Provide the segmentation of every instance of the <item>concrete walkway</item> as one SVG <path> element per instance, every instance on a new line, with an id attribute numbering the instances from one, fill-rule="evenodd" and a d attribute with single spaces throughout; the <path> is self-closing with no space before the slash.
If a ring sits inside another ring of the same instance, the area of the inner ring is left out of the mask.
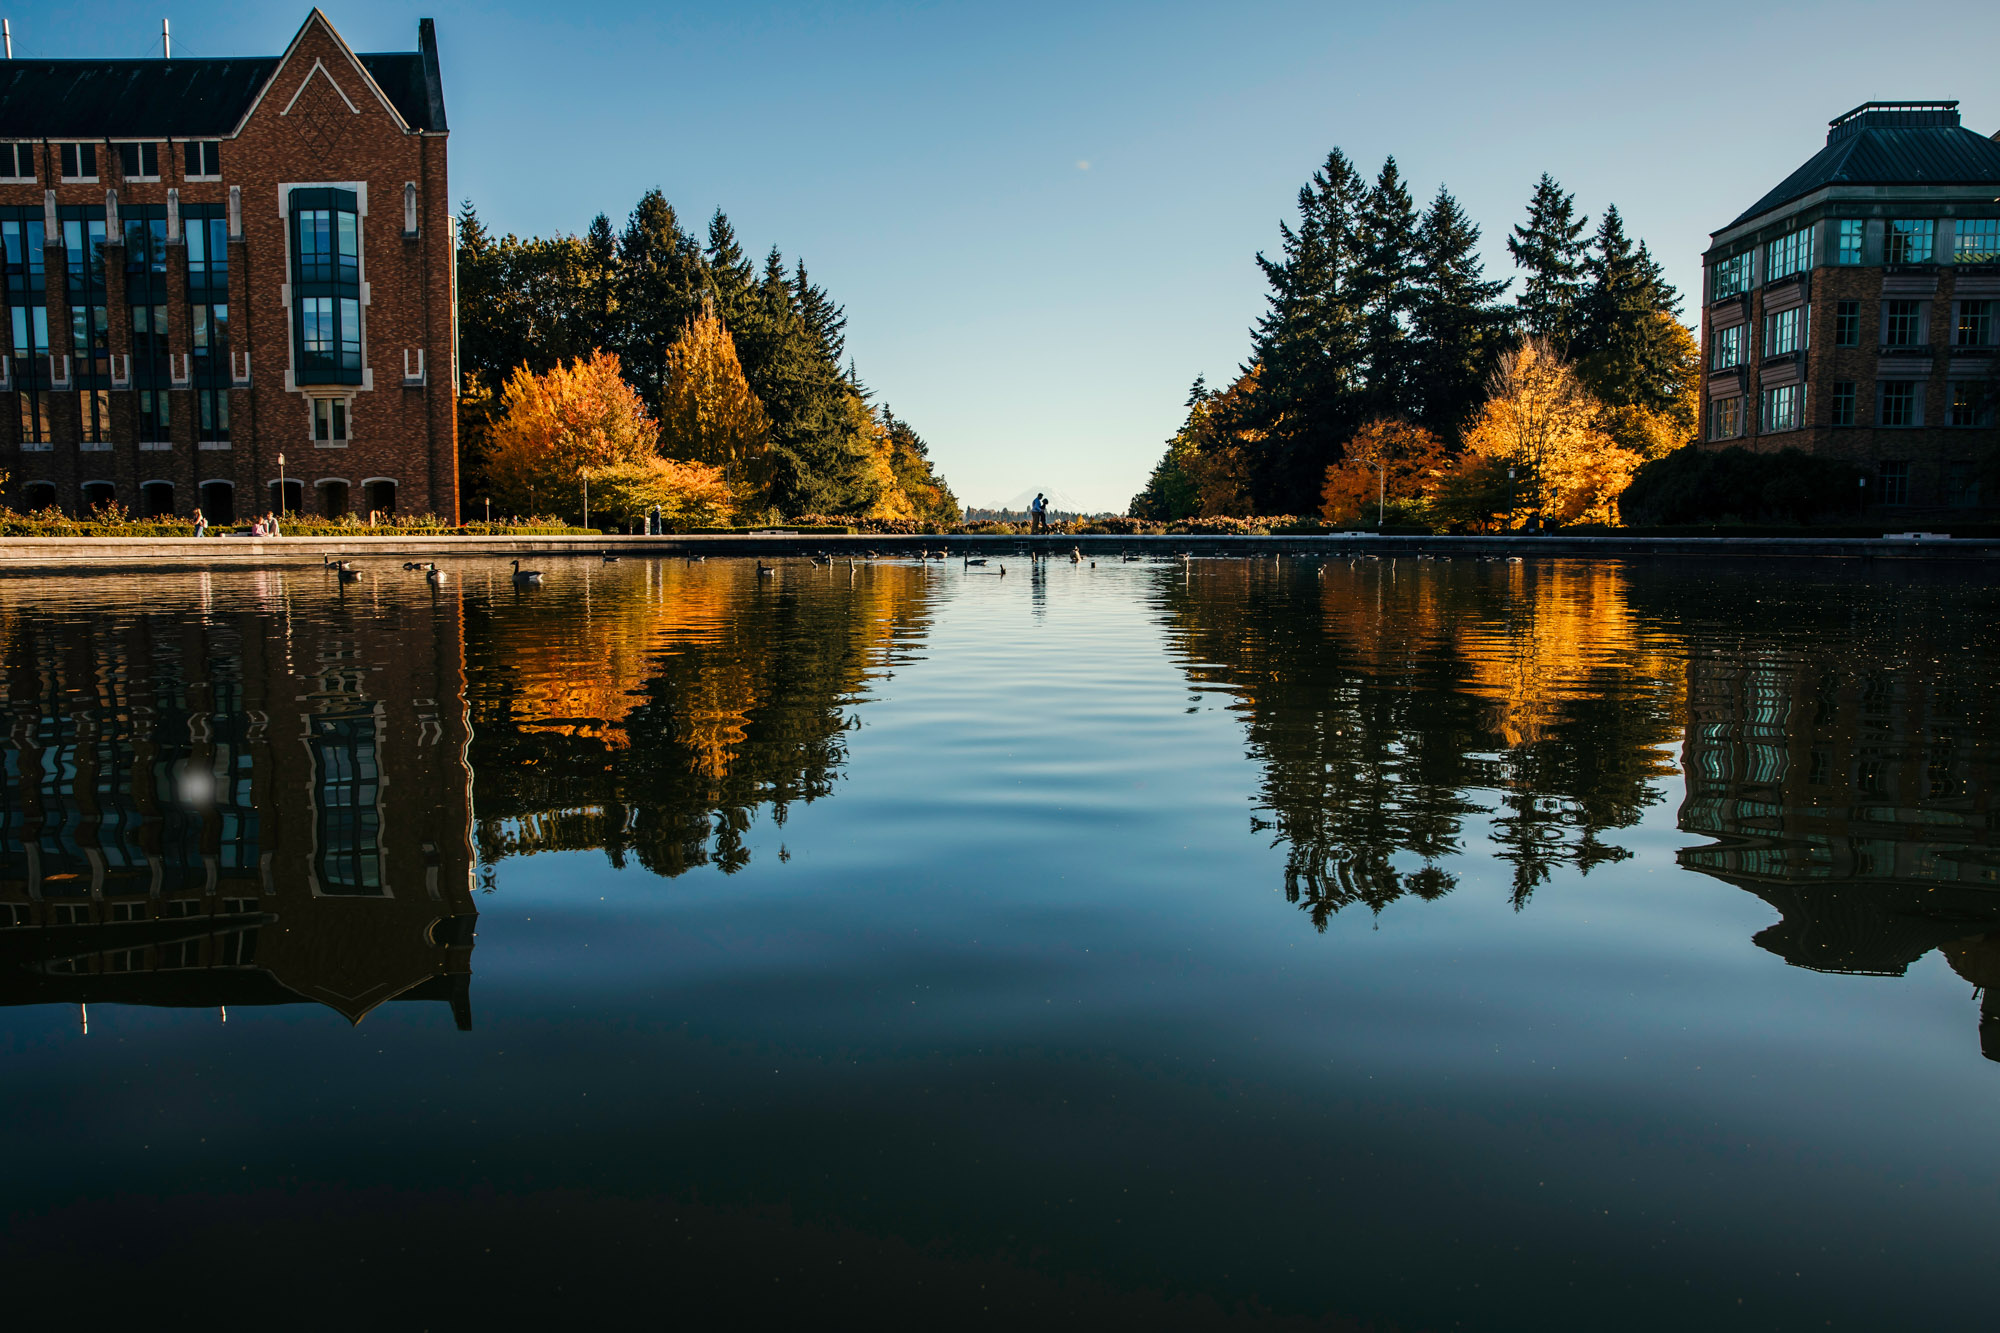
<path id="1" fill-rule="evenodd" d="M 1086 558 L 1139 554 L 1155 557 L 1339 556 L 1354 555 L 1617 559 L 1670 557 L 1883 559 L 1937 561 L 1992 561 L 2000 558 L 2000 539 L 1823 538 L 1819 537 L 1413 536 L 1358 534 L 1303 536 L 930 535 L 921 536 L 774 534 L 566 537 L 425 536 L 249 538 L 0 538 L 0 572 L 155 570 L 319 566 L 329 555 L 358 562 L 566 556 L 593 558 L 607 551 L 626 556 L 691 554 L 802 558 L 814 553 L 896 556 L 941 549 L 956 555 L 1082 552 Z"/>

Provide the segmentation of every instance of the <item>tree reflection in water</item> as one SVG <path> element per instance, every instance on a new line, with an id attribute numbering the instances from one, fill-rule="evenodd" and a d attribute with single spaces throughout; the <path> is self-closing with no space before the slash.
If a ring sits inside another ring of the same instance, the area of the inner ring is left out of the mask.
<path id="1" fill-rule="evenodd" d="M 1191 678 L 1238 696 L 1252 756 L 1263 770 L 1257 827 L 1271 829 L 1286 848 L 1285 891 L 1323 930 L 1332 914 L 1358 902 L 1377 912 L 1406 894 L 1432 900 L 1456 886 L 1448 861 L 1466 851 L 1466 822 L 1489 816 L 1494 852 L 1512 865 L 1513 901 L 1518 909 L 1559 864 L 1583 871 L 1630 855 L 1604 835 L 1635 823 L 1644 808 L 1661 800 L 1681 717 L 1676 644 L 1642 630 L 1625 597 L 1625 574 L 1617 566 L 1570 564 L 1531 567 L 1443 561 L 1336 561 L 1325 563 L 1212 562 L 1161 586 L 1171 646 Z"/>
<path id="2" fill-rule="evenodd" d="M 665 562 L 648 565 L 642 578 L 611 578 L 582 600 L 495 597 L 470 606 L 467 619 L 469 697 L 479 814 L 477 844 L 484 861 L 541 851 L 603 849 L 615 867 L 632 860 L 657 875 L 676 876 L 706 864 L 731 873 L 749 862 L 744 836 L 760 806 L 782 828 L 791 805 L 827 796 L 847 758 L 847 737 L 871 673 L 892 661 L 897 643 L 924 635 L 936 574 L 927 566 L 888 563 L 835 571 L 791 563 L 786 579 L 759 579 L 751 562 Z"/>

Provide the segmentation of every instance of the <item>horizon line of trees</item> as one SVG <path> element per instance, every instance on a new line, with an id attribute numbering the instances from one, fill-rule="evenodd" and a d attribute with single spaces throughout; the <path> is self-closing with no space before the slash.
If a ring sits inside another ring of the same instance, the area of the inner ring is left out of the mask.
<path id="1" fill-rule="evenodd" d="M 1700 356 L 1693 336 L 1680 321 L 1681 299 L 1643 241 L 1632 241 L 1614 204 L 1594 228 L 1560 184 L 1545 172 L 1506 244 L 1522 280 L 1511 301 L 1504 299 L 1514 280 L 1489 280 L 1479 250 L 1481 231 L 1444 186 L 1420 212 L 1391 155 L 1370 185 L 1336 147 L 1298 195 L 1298 221 L 1281 223 L 1279 253 L 1256 255 L 1270 291 L 1237 379 L 1218 391 L 1198 377 L 1187 399 L 1187 416 L 1129 511 L 1134 517 L 1161 520 L 1227 515 L 1304 514 L 1352 518 L 1367 472 L 1366 499 L 1389 498 L 1471 526 L 1519 524 L 1533 516 L 1615 518 L 1616 495 L 1636 467 L 1693 439 Z M 1534 394 L 1559 394 L 1560 411 L 1545 420 Z M 1517 457 L 1505 438 L 1536 440 L 1533 456 Z M 1560 478 L 1589 479 L 1587 492 L 1565 492 Z M 1383 496 L 1393 467 L 1401 493 Z"/>
<path id="2" fill-rule="evenodd" d="M 666 460 L 716 469 L 726 480 L 736 514 L 843 515 L 947 521 L 957 516 L 958 502 L 931 462 L 927 442 L 864 385 L 847 346 L 845 309 L 811 278 L 803 259 L 789 263 L 774 245 L 760 267 L 746 256 L 726 215 L 718 208 L 698 242 L 659 189 L 640 198 L 621 231 L 600 213 L 582 235 L 494 236 L 468 200 L 459 212 L 460 359 L 463 382 L 458 411 L 468 506 L 484 495 L 521 502 L 522 453 L 539 458 L 529 433 L 506 425 L 510 406 L 567 387 L 602 411 L 630 418 L 607 374 L 623 382 L 654 429 L 640 428 L 649 448 Z M 590 441 L 548 442 L 538 500 L 546 495 L 572 509 L 579 482 L 556 460 L 591 456 Z M 496 470 L 496 450 L 505 443 L 515 456 Z M 610 451 L 626 463 L 634 447 L 629 440 Z M 514 382 L 522 375 L 542 378 L 540 386 Z"/>

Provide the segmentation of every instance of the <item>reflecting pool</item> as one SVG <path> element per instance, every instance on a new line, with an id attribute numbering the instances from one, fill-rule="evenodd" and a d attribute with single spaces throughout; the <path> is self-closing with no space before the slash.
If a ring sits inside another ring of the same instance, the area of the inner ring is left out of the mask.
<path id="1" fill-rule="evenodd" d="M 9 1308 L 91 1324 L 113 1319 L 444 1327 L 625 1308 L 691 1327 L 786 1317 L 1163 1327 L 1874 1328 L 1981 1323 L 2000 1216 L 2000 857 L 1994 809 L 1997 594 L 1981 572 L 1916 566 L 1269 559 L 1029 563 L 928 562 L 550 561 L 545 585 L 516 588 L 504 562 L 465 561 L 440 588 L 384 559 L 344 586 L 318 570 L 0 579 L 0 1044 Z"/>

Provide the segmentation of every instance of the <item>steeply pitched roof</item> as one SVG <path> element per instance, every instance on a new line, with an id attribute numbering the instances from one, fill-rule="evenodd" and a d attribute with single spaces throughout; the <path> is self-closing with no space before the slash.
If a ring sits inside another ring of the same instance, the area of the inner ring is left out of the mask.
<path id="1" fill-rule="evenodd" d="M 211 59 L 39 60 L 0 61 L 0 138 L 212 137 L 231 133 L 279 63 L 276 57 Z"/>
<path id="2" fill-rule="evenodd" d="M 232 134 L 278 67 L 282 57 L 206 59 L 34 60 L 0 61 L 0 139 L 182 138 L 215 137 Z M 357 55 L 364 68 L 412 129 L 443 133 L 446 126 L 434 26 L 430 19 L 421 19 L 418 51 Z"/>
<path id="3" fill-rule="evenodd" d="M 1827 146 L 1729 224 L 1731 228 L 1829 185 L 1848 184 L 1923 186 L 1961 184 L 2000 187 L 2000 143 L 1961 127 L 1956 102 L 1927 103 L 1868 103 L 1831 122 Z"/>

